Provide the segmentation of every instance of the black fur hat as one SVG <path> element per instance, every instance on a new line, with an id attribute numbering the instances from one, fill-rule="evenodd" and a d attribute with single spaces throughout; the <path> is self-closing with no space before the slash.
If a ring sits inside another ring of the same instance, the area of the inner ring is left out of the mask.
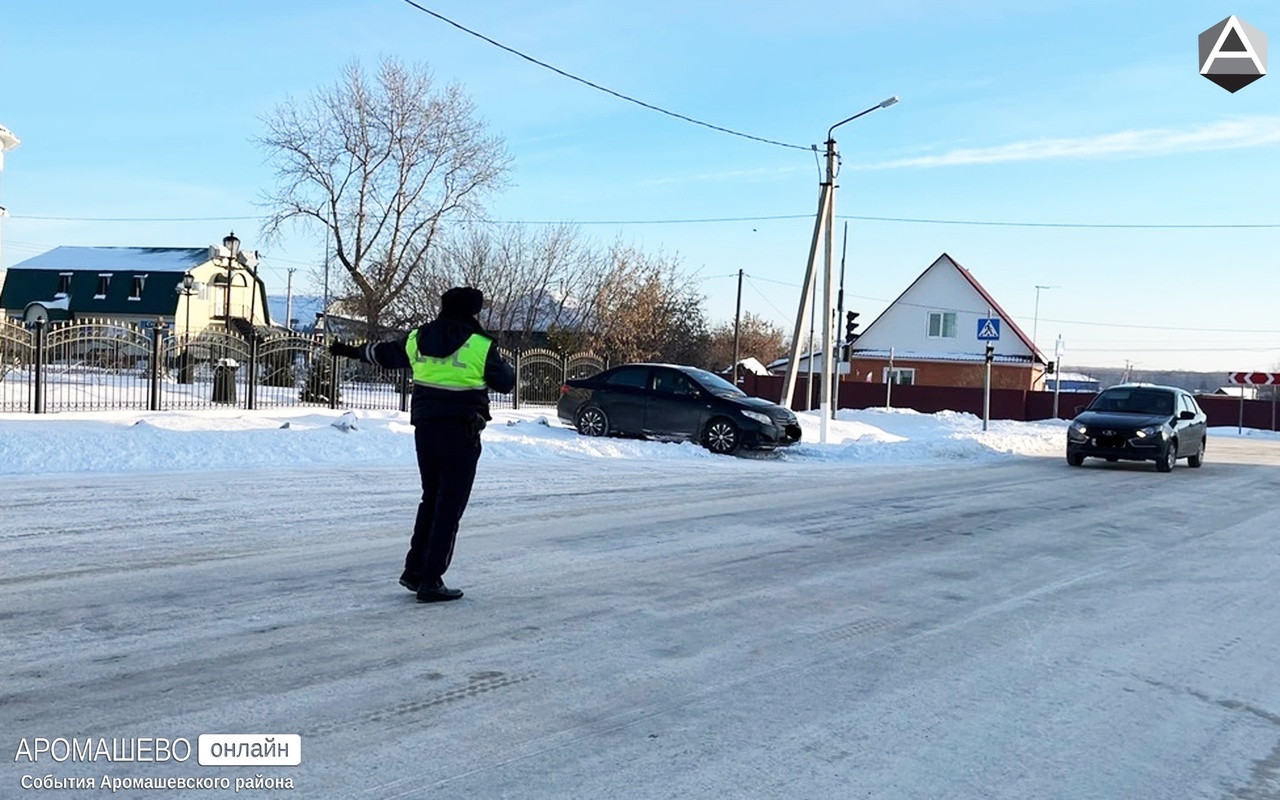
<path id="1" fill-rule="evenodd" d="M 473 317 L 479 314 L 483 307 L 484 297 L 481 290 L 469 287 L 454 287 L 443 293 L 441 297 L 441 315 L 457 317 L 469 316 Z"/>

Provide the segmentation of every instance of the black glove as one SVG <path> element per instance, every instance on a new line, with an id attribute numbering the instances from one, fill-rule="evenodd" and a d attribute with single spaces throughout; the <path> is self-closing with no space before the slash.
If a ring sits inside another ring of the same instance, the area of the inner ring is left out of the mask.
<path id="1" fill-rule="evenodd" d="M 361 360 L 365 348 L 349 344 L 335 338 L 329 345 L 329 352 L 333 355 L 352 359 Z"/>

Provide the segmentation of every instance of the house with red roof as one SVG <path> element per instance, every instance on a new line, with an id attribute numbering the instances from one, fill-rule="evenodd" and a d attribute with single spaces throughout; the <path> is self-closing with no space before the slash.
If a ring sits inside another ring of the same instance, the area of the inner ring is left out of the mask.
<path id="1" fill-rule="evenodd" d="M 975 276 L 944 252 L 891 304 L 860 335 L 851 347 L 848 379 L 870 382 L 959 387 L 983 387 L 985 378 L 987 342 L 993 345 L 991 388 L 1028 390 L 1042 388 L 1047 360 Z"/>

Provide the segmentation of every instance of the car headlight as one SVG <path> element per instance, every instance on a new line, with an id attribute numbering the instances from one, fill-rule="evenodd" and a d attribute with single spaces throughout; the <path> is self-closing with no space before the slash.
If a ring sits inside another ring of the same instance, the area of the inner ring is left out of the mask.
<path id="1" fill-rule="evenodd" d="M 746 417 L 762 424 L 769 425 L 773 425 L 773 420 L 768 415 L 758 412 L 743 410 L 742 414 Z"/>
<path id="2" fill-rule="evenodd" d="M 1161 430 L 1155 426 L 1150 426 L 1136 431 L 1135 434 L 1135 438 L 1141 439 L 1156 436 Z"/>
<path id="3" fill-rule="evenodd" d="M 1082 424 L 1077 422 L 1073 422 L 1070 426 L 1069 430 L 1074 433 L 1078 434 L 1083 435 L 1087 434 L 1087 427 Z"/>

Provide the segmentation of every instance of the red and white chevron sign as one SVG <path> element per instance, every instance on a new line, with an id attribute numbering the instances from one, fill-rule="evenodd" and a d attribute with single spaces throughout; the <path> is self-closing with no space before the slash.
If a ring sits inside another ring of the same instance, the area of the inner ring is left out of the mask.
<path id="1" fill-rule="evenodd" d="M 1235 372 L 1228 375 L 1229 383 L 1236 385 L 1280 385 L 1280 373 L 1248 372 Z"/>

